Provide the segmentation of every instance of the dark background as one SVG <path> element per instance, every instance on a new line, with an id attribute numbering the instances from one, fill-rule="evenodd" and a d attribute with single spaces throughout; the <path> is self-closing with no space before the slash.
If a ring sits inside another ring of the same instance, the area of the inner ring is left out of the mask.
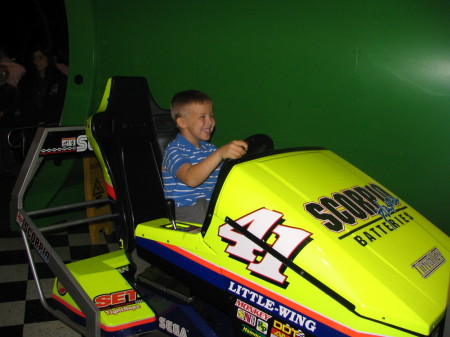
<path id="1" fill-rule="evenodd" d="M 0 6 L 0 49 L 3 49 L 8 55 L 12 59 L 28 68 L 30 67 L 30 55 L 35 45 L 47 45 L 53 47 L 58 53 L 58 62 L 62 62 L 68 64 L 68 34 L 66 14 L 63 0 L 15 0 L 13 1 L 3 2 Z M 7 178 L 2 177 L 0 180 L 0 232 L 3 237 L 10 229 L 10 211 L 9 207 L 11 192 L 15 182 L 15 177 Z M 17 175 L 21 163 L 17 163 L 15 175 Z"/>
<path id="2" fill-rule="evenodd" d="M 53 47 L 60 55 L 62 62 L 68 63 L 67 57 L 68 53 L 68 40 L 67 23 L 64 0 L 15 0 L 3 3 L 0 7 L 1 18 L 0 21 L 0 48 L 4 49 L 9 56 L 25 66 L 29 66 L 28 58 L 32 48 L 36 45 L 48 45 Z"/>

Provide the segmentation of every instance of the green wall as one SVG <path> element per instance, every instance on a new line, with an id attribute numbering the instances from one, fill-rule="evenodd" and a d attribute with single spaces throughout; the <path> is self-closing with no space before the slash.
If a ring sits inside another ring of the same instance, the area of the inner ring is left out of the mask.
<path id="1" fill-rule="evenodd" d="M 138 75 L 147 77 L 154 96 L 162 107 L 167 107 L 174 92 L 190 88 L 207 91 L 215 101 L 217 129 L 212 141 L 219 146 L 233 138 L 244 138 L 249 135 L 262 132 L 271 135 L 277 148 L 316 145 L 327 147 L 357 166 L 404 199 L 449 234 L 450 228 L 446 215 L 448 205 L 447 196 L 450 191 L 450 2 L 442 0 L 402 0 L 244 1 L 170 0 L 166 1 L 66 0 L 70 42 L 70 82 L 63 117 L 63 125 L 79 125 L 97 109 L 107 77 L 115 75 Z M 75 84 L 76 75 L 83 75 L 83 84 Z"/>

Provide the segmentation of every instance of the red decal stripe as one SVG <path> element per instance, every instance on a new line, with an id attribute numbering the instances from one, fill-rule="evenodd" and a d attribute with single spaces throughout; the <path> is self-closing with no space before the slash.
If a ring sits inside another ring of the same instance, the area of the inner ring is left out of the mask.
<path id="1" fill-rule="evenodd" d="M 105 185 L 107 194 L 114 200 L 118 200 L 116 198 L 116 194 L 113 186 L 109 184 L 105 181 Z"/>

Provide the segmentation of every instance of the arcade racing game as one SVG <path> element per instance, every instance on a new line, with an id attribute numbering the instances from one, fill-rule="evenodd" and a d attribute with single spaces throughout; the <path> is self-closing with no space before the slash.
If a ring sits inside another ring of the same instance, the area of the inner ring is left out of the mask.
<path id="1" fill-rule="evenodd" d="M 17 212 L 16 220 L 21 228 L 26 246 L 31 243 L 56 276 L 53 295 L 56 306 L 45 305 L 56 317 L 86 336 L 129 336 L 160 332 L 170 336 L 293 336 L 410 336 L 443 337 L 446 312 L 448 307 L 450 276 L 450 238 L 394 193 L 334 153 L 324 148 L 302 148 L 274 149 L 269 136 L 261 135 L 249 136 L 249 154 L 242 159 L 224 163 L 204 224 L 175 221 L 172 203 L 164 199 L 160 173 L 162 149 L 176 132 L 168 111 L 158 108 L 143 77 L 116 77 L 108 80 L 99 112 L 90 118 L 86 127 L 42 129 L 38 132 L 23 169 L 13 194 Z M 37 168 L 47 155 L 56 151 L 78 155 L 92 147 L 103 167 L 110 199 L 97 202 L 111 202 L 117 233 L 123 244 L 121 250 L 65 265 L 45 238 L 44 231 L 34 225 L 32 217 L 35 213 L 23 209 L 23 195 Z M 60 144 L 69 138 L 75 139 L 73 150 Z M 90 142 L 83 152 L 78 145 L 87 138 Z M 58 145 L 46 146 L 50 136 Z M 66 132 L 76 132 L 70 138 Z"/>

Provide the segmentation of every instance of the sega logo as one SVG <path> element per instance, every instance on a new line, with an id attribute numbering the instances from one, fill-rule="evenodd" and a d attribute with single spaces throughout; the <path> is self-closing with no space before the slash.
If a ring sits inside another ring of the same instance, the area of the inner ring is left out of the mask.
<path id="1" fill-rule="evenodd" d="M 76 150 L 78 152 L 84 152 L 87 150 L 91 151 L 93 150 L 91 145 L 89 141 L 88 140 L 86 135 L 81 135 L 77 137 L 76 142 L 77 145 Z"/>
<path id="2" fill-rule="evenodd" d="M 183 327 L 163 317 L 159 317 L 159 328 L 177 337 L 188 337 L 188 330 L 187 330 Z"/>

